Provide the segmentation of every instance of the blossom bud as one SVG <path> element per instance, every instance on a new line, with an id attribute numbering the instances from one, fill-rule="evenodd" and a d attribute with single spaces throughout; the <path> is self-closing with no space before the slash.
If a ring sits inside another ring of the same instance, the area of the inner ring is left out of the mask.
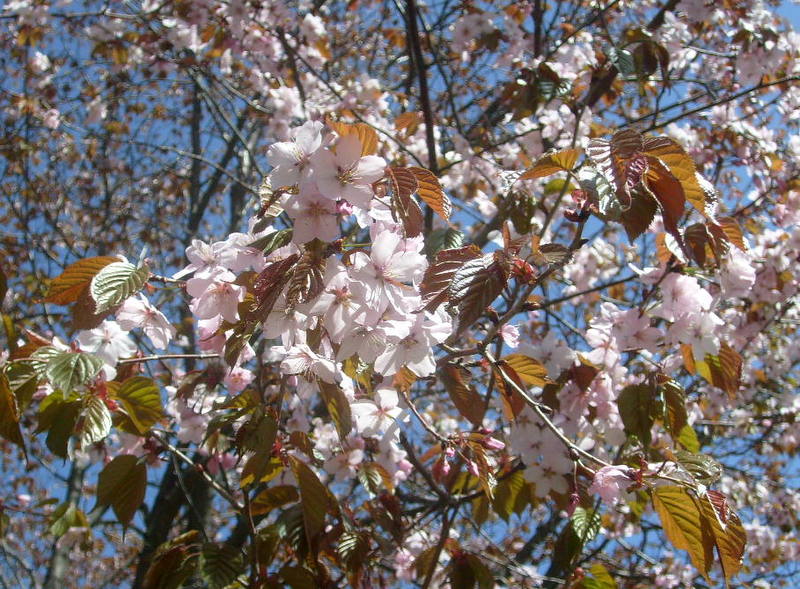
<path id="1" fill-rule="evenodd" d="M 568 517 L 572 517 L 575 511 L 575 510 L 579 503 L 580 499 L 578 493 L 574 492 L 570 495 L 570 500 L 569 505 L 567 509 L 567 513 Z"/>
<path id="2" fill-rule="evenodd" d="M 451 468 L 449 463 L 442 455 L 434 464 L 432 468 L 432 474 L 435 480 L 441 482 L 449 473 Z"/>
<path id="3" fill-rule="evenodd" d="M 491 437 L 486 436 L 481 442 L 484 447 L 488 449 L 497 451 L 501 450 L 505 448 L 505 444 L 501 441 Z"/>

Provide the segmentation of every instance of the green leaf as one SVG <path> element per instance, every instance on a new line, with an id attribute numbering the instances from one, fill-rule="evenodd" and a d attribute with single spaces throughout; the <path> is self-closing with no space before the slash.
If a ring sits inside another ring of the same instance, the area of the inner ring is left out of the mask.
<path id="1" fill-rule="evenodd" d="M 241 449 L 249 450 L 270 455 L 277 435 L 278 425 L 275 419 L 269 415 L 264 415 L 258 410 L 253 417 L 243 424 L 236 434 L 237 443 Z"/>
<path id="2" fill-rule="evenodd" d="M 596 203 L 596 209 L 595 214 L 600 218 L 607 221 L 616 221 L 620 219 L 622 212 L 622 208 L 616 194 L 616 191 L 610 180 L 601 172 L 591 166 L 584 166 L 578 173 L 579 182 L 582 189 L 587 192 L 592 202 Z"/>
<path id="3" fill-rule="evenodd" d="M 686 403 L 684 391 L 680 384 L 675 381 L 670 379 L 660 387 L 660 390 L 664 405 L 664 421 L 673 439 L 677 439 L 681 431 L 688 422 L 688 416 L 686 408 Z"/>
<path id="4" fill-rule="evenodd" d="M 309 546 L 305 530 L 302 505 L 297 505 L 293 505 L 281 512 L 275 522 L 275 530 L 279 537 L 283 541 L 296 552 L 300 560 L 304 560 L 309 553 Z"/>
<path id="5" fill-rule="evenodd" d="M 276 250 L 290 243 L 292 238 L 293 233 L 293 229 L 283 229 L 268 234 L 249 244 L 249 246 L 262 251 L 266 257 L 267 256 Z"/>
<path id="6" fill-rule="evenodd" d="M 61 275 L 51 281 L 44 302 L 62 305 L 67 305 L 76 301 L 90 284 L 93 278 L 104 268 L 113 263 L 119 262 L 119 258 L 111 256 L 102 256 L 83 259 L 76 262 L 65 268 Z"/>
<path id="7" fill-rule="evenodd" d="M 319 586 L 315 577 L 308 569 L 298 566 L 285 565 L 279 570 L 279 575 L 288 586 L 292 589 L 317 589 Z"/>
<path id="8" fill-rule="evenodd" d="M 609 51 L 609 56 L 610 60 L 617 68 L 622 75 L 627 77 L 636 74 L 636 65 L 632 53 L 625 49 L 617 49 L 612 47 Z"/>
<path id="9" fill-rule="evenodd" d="M 146 466 L 134 455 L 121 455 L 116 457 L 103 468 L 98 477 L 97 496 L 98 505 L 111 506 L 118 520 L 123 526 L 127 526 L 144 500 L 147 481 Z"/>
<path id="10" fill-rule="evenodd" d="M 51 360 L 63 352 L 63 351 L 48 345 L 39 348 L 32 352 L 29 358 L 29 363 L 39 378 L 47 378 L 47 365 Z"/>
<path id="11" fill-rule="evenodd" d="M 313 545 L 316 537 L 324 530 L 326 514 L 334 509 L 336 504 L 327 487 L 322 484 L 317 476 L 311 468 L 299 459 L 292 457 L 290 459 L 291 466 L 299 485 L 305 532 L 309 545 Z"/>
<path id="12" fill-rule="evenodd" d="M 101 313 L 116 306 L 132 295 L 139 291 L 145 284 L 150 275 L 150 269 L 145 265 L 139 268 L 128 262 L 117 261 L 106 266 L 91 280 L 90 289 L 90 294 L 96 305 L 95 313 Z"/>
<path id="13" fill-rule="evenodd" d="M 552 553 L 552 562 L 548 575 L 563 575 L 572 571 L 585 545 L 591 541 L 599 531 L 601 524 L 600 513 L 595 510 L 588 510 L 581 507 L 577 507 L 568 525 L 564 526 L 555 543 Z"/>
<path id="14" fill-rule="evenodd" d="M 572 529 L 582 545 L 589 543 L 596 537 L 601 528 L 601 517 L 599 511 L 592 509 L 588 509 L 578 506 L 575 510 L 570 520 Z"/>
<path id="15" fill-rule="evenodd" d="M 135 376 L 127 379 L 117 387 L 109 387 L 110 396 L 119 402 L 135 428 L 134 434 L 145 435 L 164 415 L 160 390 L 158 386 L 152 379 L 142 376 Z"/>
<path id="16" fill-rule="evenodd" d="M 518 192 L 513 191 L 502 200 L 502 210 L 500 214 L 505 216 L 512 224 L 516 232 L 521 235 L 525 235 L 531 232 L 532 222 L 536 214 L 537 206 L 537 200 L 530 194 L 522 191 Z"/>
<path id="17" fill-rule="evenodd" d="M 653 387 L 646 384 L 639 384 L 625 387 L 617 398 L 617 403 L 626 433 L 636 436 L 645 447 L 650 446 L 651 436 L 651 428 L 654 422 L 654 416 L 656 409 Z"/>
<path id="18" fill-rule="evenodd" d="M 480 526 L 487 521 L 489 514 L 489 508 L 490 502 L 486 495 L 483 493 L 472 499 L 471 506 L 472 519 Z"/>
<path id="19" fill-rule="evenodd" d="M 78 386 L 86 384 L 96 377 L 102 368 L 104 362 L 93 354 L 81 352 L 62 351 L 53 355 L 46 365 L 45 374 L 54 389 L 59 389 L 66 394 L 72 391 Z M 34 355 L 39 356 L 39 349 Z"/>
<path id="20" fill-rule="evenodd" d="M 366 556 L 369 552 L 370 544 L 368 535 L 364 532 L 352 531 L 346 531 L 340 536 L 337 548 L 337 554 L 347 570 L 352 571 L 362 568 L 365 563 Z"/>
<path id="21" fill-rule="evenodd" d="M 264 515 L 277 508 L 296 501 L 300 498 L 296 487 L 291 485 L 278 485 L 266 489 L 262 491 L 252 500 L 250 506 L 252 516 Z"/>
<path id="22" fill-rule="evenodd" d="M 110 431 L 112 424 L 112 416 L 104 400 L 98 397 L 92 396 L 85 402 L 83 419 L 81 433 L 81 447 L 85 449 L 92 444 L 104 440 Z"/>
<path id="23" fill-rule="evenodd" d="M 20 416 L 17 400 L 11 389 L 6 373 L 0 372 L 0 436 L 1 436 L 25 450 L 25 446 L 21 431 L 19 424 Z"/>
<path id="24" fill-rule="evenodd" d="M 681 450 L 675 452 L 678 463 L 690 473 L 696 481 L 708 487 L 720 479 L 723 473 L 723 468 L 717 461 L 708 455 L 698 454 Z"/>
<path id="25" fill-rule="evenodd" d="M 704 577 L 710 582 L 708 574 L 713 562 L 714 539 L 711 528 L 700 510 L 699 502 L 683 488 L 678 486 L 665 486 L 655 488 L 651 494 L 654 506 L 660 518 L 666 537 L 676 548 L 687 551 L 693 564 Z"/>
<path id="26" fill-rule="evenodd" d="M 695 453 L 699 452 L 701 446 L 695 430 L 692 426 L 687 424 L 681 430 L 676 441 L 689 452 Z"/>
<path id="27" fill-rule="evenodd" d="M 357 474 L 358 478 L 371 497 L 377 496 L 385 489 L 393 492 L 394 486 L 394 482 L 392 477 L 384 467 L 376 462 L 368 462 L 366 461 L 361 463 Z"/>
<path id="28" fill-rule="evenodd" d="M 202 547 L 200 562 L 200 569 L 203 579 L 210 589 L 223 589 L 235 581 L 244 571 L 242 554 L 240 550 L 230 545 L 221 543 L 205 543 Z"/>
<path id="29" fill-rule="evenodd" d="M 435 545 L 427 548 L 420 553 L 415 560 L 414 565 L 417 580 L 421 581 L 426 578 L 431 569 L 437 565 L 435 559 L 439 551 Z"/>
<path id="30" fill-rule="evenodd" d="M 69 439 L 74 432 L 77 421 L 80 414 L 82 404 L 78 399 L 77 394 L 72 394 L 66 399 L 61 395 L 53 393 L 46 397 L 41 403 L 39 407 L 37 432 L 48 431 L 46 445 L 53 453 L 62 458 L 66 458 Z"/>
<path id="31" fill-rule="evenodd" d="M 5 374 L 8 380 L 9 387 L 16 398 L 20 410 L 24 410 L 29 406 L 33 396 L 38 388 L 38 380 L 36 372 L 32 366 L 26 363 L 20 362 L 11 362 L 5 366 Z"/>
<path id="32" fill-rule="evenodd" d="M 284 469 L 281 460 L 271 456 L 271 448 L 257 452 L 248 459 L 243 468 L 240 480 L 240 487 L 244 489 L 249 486 L 261 482 L 267 482 L 279 474 Z"/>
<path id="33" fill-rule="evenodd" d="M 507 522 L 514 509 L 517 498 L 525 483 L 524 474 L 520 471 L 515 471 L 497 484 L 494 490 L 494 497 L 492 501 L 493 510 L 502 518 Z"/>
<path id="34" fill-rule="evenodd" d="M 438 252 L 443 250 L 460 248 L 463 244 L 464 235 L 460 231 L 452 227 L 448 227 L 434 230 L 425 237 L 425 253 L 429 258 L 433 258 Z"/>
<path id="35" fill-rule="evenodd" d="M 85 514 L 74 503 L 71 502 L 67 503 L 61 503 L 51 515 L 51 521 L 49 530 L 57 539 L 65 534 L 69 529 L 74 527 L 87 528 L 89 527 L 88 521 Z"/>
<path id="36" fill-rule="evenodd" d="M 590 576 L 585 578 L 581 582 L 581 589 L 617 589 L 618 585 L 614 579 L 603 564 L 597 563 L 592 565 L 589 570 Z"/>
<path id="37" fill-rule="evenodd" d="M 340 439 L 344 441 L 352 429 L 352 418 L 350 404 L 341 388 L 337 385 L 318 380 L 318 385 L 321 396 L 333 421 Z"/>
<path id="38" fill-rule="evenodd" d="M 238 322 L 233 329 L 231 334 L 226 341 L 224 352 L 224 361 L 230 366 L 235 366 L 242 351 L 250 341 L 257 327 L 258 323 L 255 321 L 244 319 Z"/>
<path id="39" fill-rule="evenodd" d="M 549 152 L 540 157 L 535 163 L 533 167 L 529 169 L 521 175 L 519 179 L 522 180 L 544 177 L 562 171 L 571 171 L 574 167 L 577 160 L 581 152 L 579 149 L 567 149 L 558 151 Z"/>

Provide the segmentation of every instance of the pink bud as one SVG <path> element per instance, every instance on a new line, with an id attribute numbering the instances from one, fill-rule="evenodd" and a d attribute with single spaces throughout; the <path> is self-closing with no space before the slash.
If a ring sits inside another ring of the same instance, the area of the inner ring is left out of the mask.
<path id="1" fill-rule="evenodd" d="M 491 437 L 486 436 L 482 441 L 482 445 L 486 448 L 490 450 L 494 450 L 498 451 L 504 449 L 505 445 L 503 442 Z"/>
<path id="2" fill-rule="evenodd" d="M 449 474 L 450 470 L 450 464 L 444 457 L 440 457 L 434 464 L 432 468 L 432 474 L 435 480 L 441 481 Z"/>
<path id="3" fill-rule="evenodd" d="M 576 492 L 573 492 L 570 496 L 570 500 L 569 505 L 567 509 L 567 513 L 568 517 L 572 517 L 577 506 L 578 506 L 580 498 Z"/>

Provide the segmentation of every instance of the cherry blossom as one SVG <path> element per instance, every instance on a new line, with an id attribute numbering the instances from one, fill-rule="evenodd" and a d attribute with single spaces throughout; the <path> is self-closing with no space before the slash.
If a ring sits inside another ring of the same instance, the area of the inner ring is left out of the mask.
<path id="1" fill-rule="evenodd" d="M 267 2 L 126 3 L 111 12 L 80 3 L 13 0 L 0 9 L 4 178 L 1 286 L 6 347 L 0 350 L 0 388 L 6 493 L 0 517 L 10 574 L 34 586 L 68 586 L 72 569 L 90 586 L 161 583 L 171 555 L 182 554 L 179 575 L 213 580 L 220 550 L 226 572 L 253 585 L 314 584 L 457 586 L 468 576 L 487 586 L 537 587 L 546 584 L 688 587 L 701 583 L 788 587 L 799 548 L 792 534 L 800 501 L 791 479 L 800 436 L 798 370 L 800 174 L 800 37 L 765 2 L 708 2 L 449 4 L 409 2 L 394 6 Z M 686 545 L 670 534 L 670 511 L 722 537 Z M 102 271 L 117 250 L 141 261 L 129 275 Z M 578 559 L 550 554 L 565 538 Z M 125 497 L 108 487 L 124 471 Z M 84 511 L 95 502 L 105 511 L 102 521 Z"/>
<path id="2" fill-rule="evenodd" d="M 362 436 L 376 436 L 390 429 L 402 411 L 398 406 L 398 395 L 394 389 L 382 388 L 375 391 L 374 401 L 357 401 L 351 404 L 351 411 L 356 422 L 357 429 Z"/>
<path id="3" fill-rule="evenodd" d="M 383 176 L 386 162 L 378 156 L 361 156 L 361 143 L 357 136 L 351 134 L 338 139 L 333 149 L 325 148 L 316 151 L 311 157 L 313 168 L 311 179 L 316 183 L 321 194 L 333 201 L 343 199 L 360 208 L 368 208 L 373 192 L 371 185 Z"/>
<path id="4" fill-rule="evenodd" d="M 285 350 L 285 355 L 281 365 L 282 370 L 287 374 L 293 375 L 312 374 L 329 383 L 336 383 L 336 367 L 334 362 L 315 353 L 305 344 L 296 344 Z"/>
<path id="5" fill-rule="evenodd" d="M 129 330 L 141 327 L 156 349 L 165 349 L 176 333 L 176 329 L 172 326 L 164 315 L 150 304 L 143 296 L 136 296 L 126 300 L 116 315 L 120 327 L 125 330 Z"/>
<path id="6" fill-rule="evenodd" d="M 293 219 L 293 241 L 300 244 L 316 239 L 326 242 L 332 241 L 339 236 L 339 228 L 336 203 L 315 191 L 304 190 L 301 194 L 291 197 L 285 207 L 287 214 Z"/>
<path id="7" fill-rule="evenodd" d="M 105 320 L 95 329 L 79 331 L 75 339 L 84 351 L 93 353 L 102 359 L 110 366 L 114 366 L 120 358 L 126 358 L 135 355 L 137 348 L 125 330 L 121 328 L 118 322 Z"/>
<path id="8" fill-rule="evenodd" d="M 295 131 L 292 141 L 273 143 L 268 150 L 268 156 L 273 169 L 270 175 L 274 187 L 289 186 L 299 183 L 307 178 L 311 170 L 309 166 L 310 158 L 322 145 L 322 133 L 323 125 L 319 122 L 307 121 Z"/>
<path id="9" fill-rule="evenodd" d="M 618 501 L 624 492 L 633 482 L 630 468 L 622 466 L 605 466 L 597 471 L 594 476 L 593 481 L 588 490 L 589 493 L 595 493 L 599 495 L 605 503 L 612 505 Z"/>
<path id="10" fill-rule="evenodd" d="M 187 281 L 186 290 L 191 296 L 195 297 L 190 306 L 199 319 L 212 319 L 220 314 L 227 322 L 234 323 L 238 317 L 238 304 L 244 299 L 245 289 L 228 281 L 235 277 L 225 269 L 219 269 L 206 278 L 195 277 Z"/>

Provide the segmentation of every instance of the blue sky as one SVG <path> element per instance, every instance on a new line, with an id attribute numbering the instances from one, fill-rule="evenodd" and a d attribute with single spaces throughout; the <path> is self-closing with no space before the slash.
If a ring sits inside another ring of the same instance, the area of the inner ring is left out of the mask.
<path id="1" fill-rule="evenodd" d="M 791 1 L 783 2 L 776 12 L 789 19 L 795 29 L 796 30 L 800 30 L 800 4 Z"/>

